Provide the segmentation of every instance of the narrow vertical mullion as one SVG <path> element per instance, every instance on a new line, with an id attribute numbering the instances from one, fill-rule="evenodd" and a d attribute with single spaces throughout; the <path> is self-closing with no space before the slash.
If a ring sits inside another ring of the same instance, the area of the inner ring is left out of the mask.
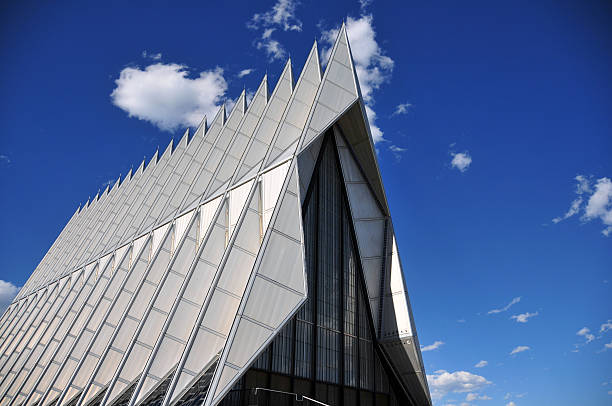
<path id="1" fill-rule="evenodd" d="M 319 251 L 318 247 L 319 235 L 319 213 L 321 201 L 320 184 L 318 176 L 315 185 L 316 189 L 315 202 L 316 204 L 314 232 L 316 233 L 316 241 L 314 245 L 314 251 L 313 256 L 314 260 L 313 279 L 313 301 L 312 312 L 313 328 L 311 344 L 312 345 L 311 358 L 311 396 L 315 397 L 316 365 L 317 349 L 318 327 L 318 301 L 319 269 Z"/>
<path id="2" fill-rule="evenodd" d="M 344 278 L 345 268 L 345 242 L 344 229 L 345 223 L 344 201 L 342 193 L 339 200 L 340 202 L 339 212 L 340 236 L 340 264 L 339 268 L 340 294 L 340 303 L 339 307 L 340 311 L 340 332 L 339 336 L 340 342 L 340 383 L 340 397 L 339 395 L 340 400 L 339 404 L 343 406 L 344 404 L 344 396 L 345 376 L 344 372 L 345 366 L 345 325 L 344 321 L 345 303 Z M 339 169 L 337 163 L 336 164 L 336 169 Z M 341 181 L 341 177 L 338 179 Z M 335 141 L 333 145 L 335 146 Z"/>

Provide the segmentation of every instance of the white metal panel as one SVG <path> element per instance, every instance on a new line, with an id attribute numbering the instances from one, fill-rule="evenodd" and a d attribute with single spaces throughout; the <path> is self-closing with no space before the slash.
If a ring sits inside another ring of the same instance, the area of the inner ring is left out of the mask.
<path id="1" fill-rule="evenodd" d="M 278 328 L 286 316 L 292 310 L 298 306 L 303 299 L 305 295 L 287 289 L 282 286 L 262 277 L 259 275 L 256 277 L 244 311 L 244 315 L 250 318 L 273 328 Z"/>
<path id="2" fill-rule="evenodd" d="M 195 212 L 195 210 L 193 210 L 179 217 L 175 221 L 175 233 L 172 248 L 173 253 L 175 249 L 180 242 L 188 226 L 191 219 Z"/>
<path id="3" fill-rule="evenodd" d="M 220 196 L 208 202 L 201 206 L 200 211 L 199 225 L 200 225 L 199 231 L 198 246 L 206 235 L 209 227 L 212 222 L 219 205 L 222 201 L 222 197 Z"/>
<path id="4" fill-rule="evenodd" d="M 167 231 L 171 224 L 169 223 L 168 223 L 158 228 L 153 231 L 152 242 L 152 246 L 151 253 L 154 255 L 157 251 L 157 249 L 162 242 L 165 236 Z M 172 243 L 168 248 L 170 252 L 172 248 L 172 247 Z"/>
<path id="5" fill-rule="evenodd" d="M 320 84 L 320 66 L 316 42 L 312 48 L 297 83 L 295 91 L 292 95 L 288 111 L 294 111 L 293 105 L 297 102 L 300 106 L 298 111 L 309 110 L 314 100 L 314 92 L 311 91 L 312 86 Z M 287 153 L 293 153 L 297 145 L 297 142 L 306 123 L 305 116 L 295 117 L 296 122 L 289 125 L 286 124 L 287 116 L 287 111 L 281 126 L 281 131 L 277 131 L 273 145 L 264 166 L 276 161 L 278 157 Z"/>
<path id="6" fill-rule="evenodd" d="M 244 207 L 252 185 L 253 181 L 252 180 L 232 189 L 229 193 L 229 235 L 231 236 L 238 220 L 241 212 Z"/>

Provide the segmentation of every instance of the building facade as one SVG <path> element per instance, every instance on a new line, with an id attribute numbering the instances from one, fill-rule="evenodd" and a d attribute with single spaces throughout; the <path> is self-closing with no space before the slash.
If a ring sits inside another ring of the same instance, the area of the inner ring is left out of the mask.
<path id="1" fill-rule="evenodd" d="M 297 81 L 289 60 L 270 95 L 266 76 L 248 105 L 243 91 L 229 116 L 223 106 L 208 127 L 205 119 L 192 136 L 188 133 L 133 171 L 77 210 L 0 320 L 0 406 L 39 405 L 282 405 L 305 404 L 354 405 L 431 405 L 430 397 L 392 223 L 344 25 L 322 73 L 315 42 Z"/>

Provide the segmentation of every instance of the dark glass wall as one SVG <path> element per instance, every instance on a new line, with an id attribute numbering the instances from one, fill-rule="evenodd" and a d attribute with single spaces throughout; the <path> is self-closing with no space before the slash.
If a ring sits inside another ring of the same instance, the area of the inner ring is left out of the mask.
<path id="1" fill-rule="evenodd" d="M 303 208 L 307 276 L 309 299 L 261 355 L 222 404 L 227 405 L 276 405 L 309 404 L 295 402 L 289 395 L 261 393 L 254 396 L 253 388 L 260 387 L 305 395 L 332 405 L 384 406 L 408 403 L 396 397 L 375 347 L 372 322 L 370 317 L 351 223 L 333 138 L 327 133 Z"/>

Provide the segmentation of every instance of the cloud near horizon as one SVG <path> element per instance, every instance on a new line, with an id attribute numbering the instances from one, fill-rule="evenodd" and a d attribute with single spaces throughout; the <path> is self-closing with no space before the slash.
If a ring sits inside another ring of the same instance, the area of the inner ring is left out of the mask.
<path id="1" fill-rule="evenodd" d="M 428 374 L 427 378 L 431 393 L 433 399 L 440 399 L 451 393 L 456 393 L 477 392 L 492 384 L 492 383 L 482 376 L 477 375 L 466 371 L 449 372 L 444 370 L 438 370 L 432 374 Z"/>

